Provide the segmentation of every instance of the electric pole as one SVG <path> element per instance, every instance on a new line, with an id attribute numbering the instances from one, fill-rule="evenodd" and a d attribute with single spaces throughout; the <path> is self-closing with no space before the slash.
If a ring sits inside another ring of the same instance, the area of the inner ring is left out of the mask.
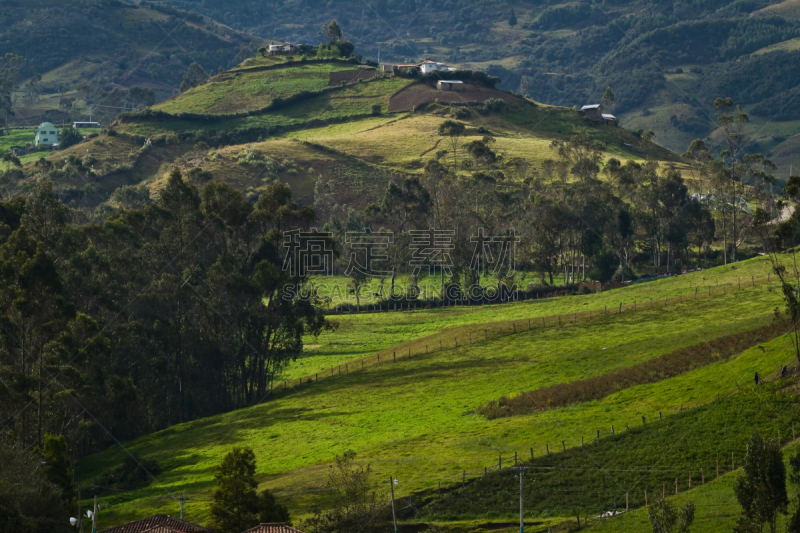
<path id="1" fill-rule="evenodd" d="M 396 518 L 395 506 L 393 486 L 395 481 L 391 475 L 390 478 L 390 489 L 391 493 L 392 511 L 393 517 L 394 533 L 398 533 L 397 523 Z"/>
<path id="2" fill-rule="evenodd" d="M 524 533 L 524 524 L 523 501 L 523 479 L 524 471 L 528 469 L 520 466 L 515 468 L 518 472 L 517 476 L 519 479 L 519 501 L 520 533 Z"/>

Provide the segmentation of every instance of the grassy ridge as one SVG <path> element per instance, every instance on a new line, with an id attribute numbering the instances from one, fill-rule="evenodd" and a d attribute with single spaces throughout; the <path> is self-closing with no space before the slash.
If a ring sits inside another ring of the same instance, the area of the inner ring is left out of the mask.
<path id="1" fill-rule="evenodd" d="M 330 63 L 314 63 L 269 70 L 245 69 L 222 73 L 203 85 L 190 89 L 176 97 L 154 106 L 153 109 L 171 113 L 226 114 L 266 108 L 276 97 L 284 98 L 303 91 L 317 92 L 329 86 L 329 73 L 345 70 L 352 70 L 354 65 Z"/>
<path id="2" fill-rule="evenodd" d="M 780 296 L 762 284 L 752 288 L 662 308 L 625 314 L 610 321 L 588 321 L 535 332 L 512 335 L 391 364 L 378 365 L 335 379 L 323 379 L 267 404 L 174 427 L 128 444 L 131 450 L 160 462 L 164 470 L 157 483 L 146 489 L 107 498 L 106 523 L 115 523 L 151 512 L 174 512 L 174 503 L 164 495 L 181 490 L 203 499 L 213 487 L 213 470 L 222 454 L 235 444 L 251 444 L 258 455 L 260 481 L 288 500 L 295 514 L 304 514 L 318 500 L 319 472 L 334 454 L 352 448 L 382 476 L 392 472 L 400 477 L 399 496 L 460 480 L 462 469 L 472 472 L 492 464 L 498 453 L 506 455 L 565 441 L 570 448 L 599 429 L 636 423 L 641 417 L 678 411 L 682 404 L 711 402 L 718 392 L 730 390 L 735 379 L 747 379 L 753 365 L 766 375 L 787 359 L 785 346 L 712 366 L 688 385 L 680 378 L 624 391 L 597 402 L 526 416 L 490 421 L 471 413 L 481 404 L 505 394 L 583 378 L 621 368 L 703 340 L 767 323 Z M 90 479 L 120 460 L 123 452 L 116 448 L 94 457 L 79 467 L 84 480 Z M 579 297 L 538 303 L 548 315 L 556 308 L 585 302 Z M 207 518 L 206 504 L 196 502 L 191 517 L 201 522 Z M 382 333 L 366 323 L 359 336 L 366 342 Z M 421 321 L 408 325 L 402 335 L 414 336 L 412 329 L 426 330 Z M 526 311 L 521 303 L 507 307 L 509 315 Z M 620 291 L 620 296 L 630 289 L 647 292 L 646 285 Z M 486 310 L 496 314 L 503 309 L 499 306 Z"/>
<path id="3" fill-rule="evenodd" d="M 657 307 L 666 298 L 670 301 L 692 298 L 696 289 L 701 300 L 711 291 L 712 297 L 738 287 L 740 282 L 745 289 L 753 277 L 762 282 L 771 279 L 773 289 L 778 287 L 774 276 L 768 277 L 772 267 L 767 257 L 760 257 L 737 264 L 735 269 L 723 266 L 707 270 L 630 286 L 620 289 L 587 295 L 466 308 L 462 307 L 448 307 L 399 313 L 395 312 L 348 314 L 331 317 L 340 325 L 336 332 L 323 334 L 316 338 L 307 338 L 306 343 L 309 347 L 303 356 L 285 372 L 281 379 L 291 380 L 317 373 L 338 365 L 397 346 L 398 354 L 407 348 L 406 343 L 436 334 L 453 345 L 453 330 L 461 327 L 458 334 L 463 337 L 473 331 L 476 339 L 483 335 L 483 329 L 501 329 L 507 333 L 512 327 L 510 321 L 519 321 L 522 329 L 529 319 L 562 315 L 567 322 L 569 315 L 581 314 L 576 318 L 581 321 L 589 318 L 589 310 L 593 311 L 593 317 L 607 308 L 613 312 L 621 304 L 628 309 L 638 302 L 639 309 L 647 308 L 652 300 Z M 424 350 L 424 344 L 438 344 L 438 337 L 415 342 L 414 354 Z M 346 279 L 321 279 L 317 283 L 346 284 Z M 365 337 L 364 331 L 373 333 Z M 781 298 L 776 294 L 776 303 Z"/>

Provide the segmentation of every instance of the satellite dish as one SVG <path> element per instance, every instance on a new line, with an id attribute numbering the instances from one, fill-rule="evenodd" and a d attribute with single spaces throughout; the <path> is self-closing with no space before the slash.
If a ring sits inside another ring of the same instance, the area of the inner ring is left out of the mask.
<path id="1" fill-rule="evenodd" d="M 76 518 L 72 517 L 70 517 L 69 521 L 72 526 L 75 526 L 77 524 L 78 520 Z"/>

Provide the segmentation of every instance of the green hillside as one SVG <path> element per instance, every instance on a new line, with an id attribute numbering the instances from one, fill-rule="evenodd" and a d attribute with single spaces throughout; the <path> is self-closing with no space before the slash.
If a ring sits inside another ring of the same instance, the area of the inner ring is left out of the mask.
<path id="1" fill-rule="evenodd" d="M 152 3 L 131 3 L 114 0 L 71 0 L 64 2 L 41 0 L 35 2 L 13 1 L 5 2 L 0 21 L 0 50 L 25 57 L 14 89 L 12 125 L 37 125 L 44 120 L 60 123 L 88 119 L 91 111 L 93 119 L 107 124 L 122 110 L 145 106 L 148 100 L 130 88 L 146 89 L 158 101 L 176 94 L 188 67 L 195 61 L 212 74 L 220 69 L 233 67 L 251 54 L 249 46 L 260 47 L 263 40 L 234 30 L 196 13 L 188 13 Z"/>
<path id="2" fill-rule="evenodd" d="M 396 492 L 402 497 L 458 484 L 465 469 L 472 479 L 497 462 L 498 453 L 508 462 L 516 452 L 526 457 L 531 446 L 538 457 L 548 445 L 553 453 L 562 445 L 580 450 L 581 436 L 590 442 L 598 429 L 606 440 L 613 424 L 619 434 L 626 425 L 639 426 L 643 415 L 657 426 L 658 411 L 681 431 L 689 431 L 704 409 L 720 409 L 729 417 L 736 409 L 714 404 L 718 395 L 733 393 L 746 384 L 756 369 L 767 378 L 793 359 L 788 338 L 781 338 L 728 359 L 658 383 L 627 389 L 602 400 L 535 414 L 489 421 L 474 413 L 478 406 L 499 396 L 597 375 L 710 339 L 768 324 L 780 299 L 764 278 L 769 270 L 765 259 L 755 259 L 733 270 L 728 267 L 590 296 L 480 308 L 344 316 L 339 331 L 323 335 L 289 377 L 303 374 L 302 385 L 292 381 L 291 390 L 260 406 L 178 426 L 126 444 L 126 450 L 157 461 L 164 470 L 148 488 L 106 498 L 106 525 L 154 512 L 173 512 L 166 495 L 183 491 L 202 501 L 213 485 L 213 467 L 227 448 L 239 442 L 253 447 L 259 460 L 258 480 L 288 502 L 294 514 L 302 516 L 318 501 L 319 471 L 336 454 L 351 448 L 382 477 L 390 473 L 401 479 Z M 706 441 L 693 440 L 704 463 L 718 444 L 732 450 L 753 426 L 771 428 L 768 410 L 755 410 L 751 418 L 736 418 L 736 439 L 721 441 L 711 433 Z M 81 477 L 86 483 L 126 455 L 117 446 L 80 464 Z M 444 512 L 422 510 L 433 521 L 491 518 L 495 515 L 474 506 L 466 515 L 455 509 Z M 199 501 L 191 505 L 189 517 L 202 523 L 207 517 L 207 505 Z M 638 300 L 637 312 L 626 306 L 621 316 L 603 309 Z M 547 506 L 548 516 L 568 516 L 569 501 L 557 507 Z M 702 462 L 684 455 L 674 467 L 687 468 L 681 461 Z M 699 286 L 706 290 L 694 299 L 692 288 Z M 784 436 L 788 433 L 785 416 L 779 426 Z M 602 494 L 598 503 L 612 498 L 613 491 Z M 370 344 L 362 339 L 367 335 L 378 335 Z M 302 454 L 296 452 L 297 442 L 304 442 Z M 546 329 L 537 323 L 546 316 Z"/>
<path id="3" fill-rule="evenodd" d="M 185 0 L 162 0 L 164 4 L 197 11 L 262 37 L 314 44 L 320 42 L 319 28 L 326 20 L 337 19 L 361 55 L 382 61 L 403 62 L 432 58 L 468 68 L 480 68 L 503 79 L 501 88 L 526 93 L 538 102 L 569 107 L 598 102 L 609 85 L 617 98 L 611 107 L 626 127 L 652 129 L 662 144 L 681 153 L 693 138 L 703 138 L 714 130 L 712 101 L 719 96 L 730 96 L 767 122 L 758 150 L 769 152 L 787 136 L 771 125 L 796 118 L 794 108 L 780 106 L 794 96 L 799 81 L 793 68 L 798 53 L 792 45 L 800 34 L 795 0 L 715 1 L 674 0 L 656 3 L 628 0 L 602 3 L 482 1 L 428 3 L 420 0 L 381 0 L 367 9 L 358 1 L 329 3 L 313 0 L 262 3 Z M 402 21 L 402 31 L 392 31 L 395 21 Z M 788 136 L 798 134 L 796 125 Z"/>

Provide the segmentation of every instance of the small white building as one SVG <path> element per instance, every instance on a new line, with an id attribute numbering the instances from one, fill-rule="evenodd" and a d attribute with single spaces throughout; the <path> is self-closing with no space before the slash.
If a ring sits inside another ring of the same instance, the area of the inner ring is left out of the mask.
<path id="1" fill-rule="evenodd" d="M 44 122 L 37 128 L 35 138 L 35 145 L 38 146 L 42 145 L 49 146 L 56 145 L 59 143 L 58 130 L 52 123 Z"/>
<path id="2" fill-rule="evenodd" d="M 268 54 L 275 55 L 285 53 L 290 53 L 294 50 L 294 46 L 290 44 L 272 44 L 268 46 Z"/>
<path id="3" fill-rule="evenodd" d="M 454 71 L 457 69 L 450 67 L 444 63 L 427 60 L 417 65 L 422 74 L 427 74 L 431 72 L 438 71 Z"/>
<path id="4" fill-rule="evenodd" d="M 445 90 L 456 91 L 461 90 L 464 86 L 463 81 L 457 80 L 441 80 L 437 82 L 436 86 L 438 90 Z"/>

